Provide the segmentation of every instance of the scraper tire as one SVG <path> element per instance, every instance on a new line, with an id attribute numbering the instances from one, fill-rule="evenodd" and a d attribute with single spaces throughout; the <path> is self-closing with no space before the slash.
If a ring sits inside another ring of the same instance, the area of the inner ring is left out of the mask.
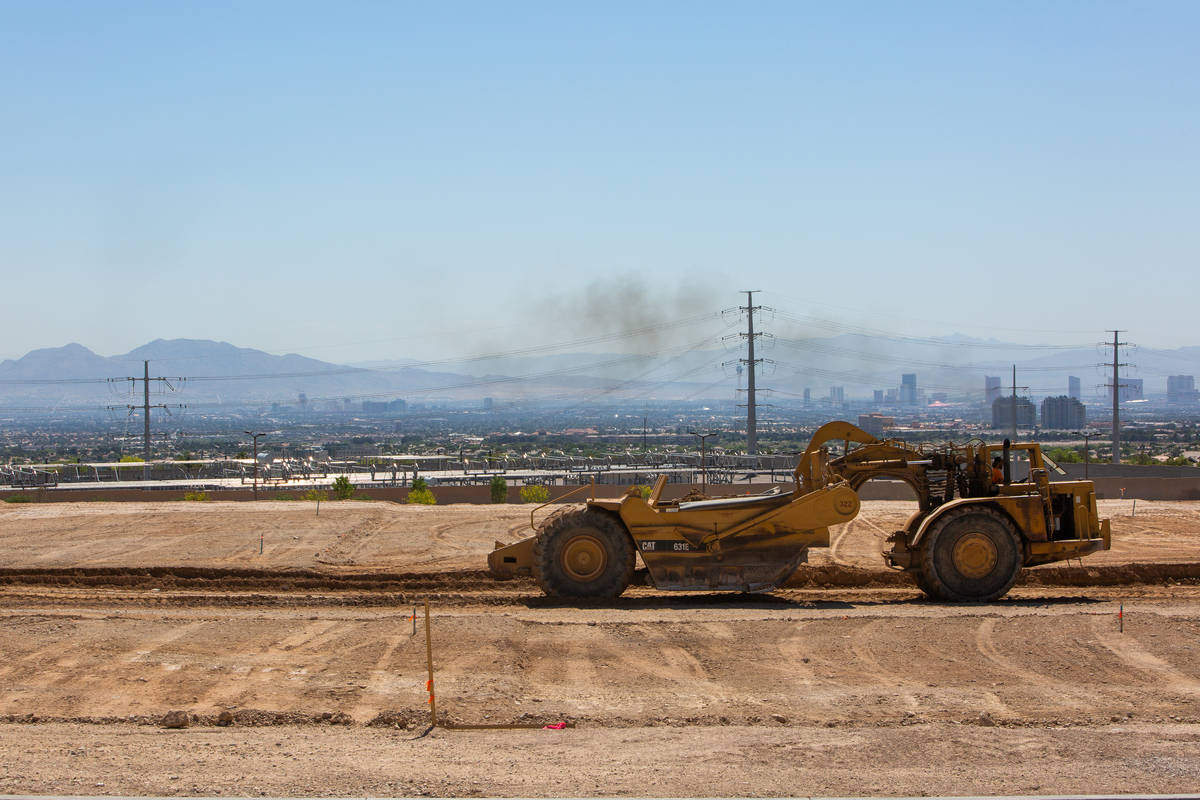
<path id="1" fill-rule="evenodd" d="M 619 596 L 631 582 L 635 566 L 635 553 L 632 540 L 619 521 L 605 513 L 591 510 L 581 510 L 562 515 L 550 521 L 539 534 L 534 547 L 534 565 L 535 577 L 545 593 L 552 597 L 610 599 Z"/>
<path id="2" fill-rule="evenodd" d="M 921 571 L 924 581 L 923 590 L 935 599 L 953 602 L 990 602 L 1006 594 L 1015 582 L 1021 568 L 1023 552 L 1021 539 L 1008 518 L 994 509 L 966 506 L 949 512 L 932 526 L 921 544 Z"/>

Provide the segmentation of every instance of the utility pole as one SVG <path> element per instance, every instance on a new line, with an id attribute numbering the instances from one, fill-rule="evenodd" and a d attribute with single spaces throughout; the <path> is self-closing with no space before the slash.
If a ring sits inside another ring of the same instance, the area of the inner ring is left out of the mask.
<path id="1" fill-rule="evenodd" d="M 1025 386 L 1018 387 L 1015 382 L 1016 380 L 1016 370 L 1015 363 L 1012 367 L 1011 409 L 1011 439 L 1014 443 L 1017 438 L 1017 388 L 1028 390 L 1029 387 Z"/>
<path id="2" fill-rule="evenodd" d="M 169 412 L 169 407 L 183 408 L 187 406 L 179 405 L 169 406 L 165 404 L 150 405 L 150 392 L 149 387 L 151 381 L 161 381 L 174 392 L 174 388 L 167 377 L 150 378 L 148 365 L 150 361 L 144 360 L 144 377 L 133 377 L 109 379 L 110 382 L 125 381 L 135 383 L 139 381 L 143 381 L 143 402 L 140 406 L 136 405 L 125 405 L 130 415 L 140 409 L 144 414 L 143 457 L 143 480 L 150 480 L 151 476 L 151 444 L 150 410 L 154 408 L 160 408 Z M 175 380 L 181 381 L 184 379 L 180 378 Z"/>
<path id="3" fill-rule="evenodd" d="M 1091 432 L 1084 430 L 1086 431 L 1076 432 L 1078 435 L 1082 435 L 1085 441 L 1085 448 L 1084 457 L 1085 471 L 1084 478 L 1086 481 L 1089 477 L 1090 447 L 1090 440 Z"/>
<path id="4" fill-rule="evenodd" d="M 702 487 L 702 493 L 707 493 L 705 446 L 707 438 L 717 435 L 717 432 L 698 433 L 689 429 L 690 434 L 695 436 L 700 439 L 701 447 L 701 465 Z"/>
<path id="5" fill-rule="evenodd" d="M 1129 365 L 1119 362 L 1119 347 L 1128 344 L 1119 340 L 1120 330 L 1110 330 L 1114 337 L 1111 345 L 1113 349 L 1113 356 L 1112 365 L 1113 374 L 1111 386 L 1112 396 L 1112 464 L 1121 464 L 1120 437 L 1120 427 L 1119 408 L 1121 384 L 1119 380 L 1119 367 Z"/>
<path id="6" fill-rule="evenodd" d="M 144 450 L 143 459 L 144 463 L 143 480 L 150 480 L 150 414 L 149 389 L 150 383 L 149 378 L 148 359 L 144 363 L 144 374 L 143 378 L 144 398 L 143 406 L 144 414 Z"/>
<path id="7" fill-rule="evenodd" d="M 253 477 L 253 499 L 257 501 L 258 497 L 257 484 L 258 478 L 257 439 L 268 434 L 259 432 L 244 431 L 245 434 L 252 437 Z"/>

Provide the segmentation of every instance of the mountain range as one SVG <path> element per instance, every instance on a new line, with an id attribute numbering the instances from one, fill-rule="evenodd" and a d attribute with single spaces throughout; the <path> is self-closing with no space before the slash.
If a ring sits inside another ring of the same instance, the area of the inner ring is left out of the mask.
<path id="1" fill-rule="evenodd" d="M 142 365 L 149 360 L 152 383 L 156 398 L 166 391 L 173 403 L 220 405 L 297 403 L 301 393 L 318 406 L 352 400 L 467 401 L 481 398 L 576 401 L 581 399 L 732 400 L 745 378 L 737 374 L 738 350 L 697 350 L 651 354 L 575 353 L 490 357 L 434 362 L 399 361 L 336 364 L 294 354 L 278 355 L 209 340 L 158 339 L 121 355 L 104 357 L 77 343 L 31 351 L 21 358 L 0 362 L 0 403 L 10 408 L 119 405 L 141 401 Z M 848 398 L 899 386 L 902 373 L 917 373 L 918 388 L 969 400 L 982 399 L 984 374 L 1000 376 L 1007 392 L 1014 363 L 1021 392 L 1035 395 L 1066 394 L 1068 374 L 1080 377 L 1085 399 L 1102 397 L 1112 350 L 1101 347 L 1057 350 L 958 336 L 935 340 L 887 339 L 856 334 L 842 334 L 825 338 L 761 340 L 757 356 L 764 357 L 757 386 L 776 391 L 781 399 L 793 399 L 809 389 L 814 400 L 829 396 L 830 386 L 842 386 Z M 1166 350 L 1141 349 L 1122 358 L 1137 365 L 1123 369 L 1123 376 L 1144 379 L 1147 394 L 1164 392 L 1166 375 L 1193 374 L 1200 366 L 1200 346 Z"/>

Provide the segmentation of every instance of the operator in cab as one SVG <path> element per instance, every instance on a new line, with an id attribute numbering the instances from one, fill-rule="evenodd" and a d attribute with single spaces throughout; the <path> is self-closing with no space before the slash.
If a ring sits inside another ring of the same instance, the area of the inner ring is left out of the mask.
<path id="1" fill-rule="evenodd" d="M 1002 484 L 1004 475 L 1003 470 L 1003 461 L 1000 456 L 996 456 L 993 460 L 991 470 L 991 483 L 995 486 Z"/>

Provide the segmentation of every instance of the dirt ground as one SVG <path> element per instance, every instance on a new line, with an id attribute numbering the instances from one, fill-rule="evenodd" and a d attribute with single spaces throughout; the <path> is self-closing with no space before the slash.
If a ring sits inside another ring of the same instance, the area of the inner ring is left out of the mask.
<path id="1" fill-rule="evenodd" d="M 530 582 L 493 582 L 481 570 L 495 538 L 511 542 L 529 528 L 528 506 L 419 507 L 380 503 L 299 502 L 3 505 L 0 517 L 0 793 L 392 795 L 868 795 L 1188 792 L 1200 784 L 1200 502 L 1101 502 L 1101 513 L 1113 517 L 1114 548 L 1065 571 L 1047 566 L 995 604 L 968 606 L 933 603 L 881 563 L 883 538 L 913 511 L 910 503 L 877 501 L 834 535 L 792 587 L 761 595 L 665 593 L 637 586 L 613 603 L 569 605 L 548 601 Z M 534 725 L 519 730 L 426 730 L 428 717 L 424 612 L 414 634 L 413 609 L 430 597 L 438 711 L 450 723 Z M 174 708 L 190 714 L 192 727 L 169 731 L 158 724 Z M 563 730 L 536 729 L 559 721 L 575 726 Z"/>

